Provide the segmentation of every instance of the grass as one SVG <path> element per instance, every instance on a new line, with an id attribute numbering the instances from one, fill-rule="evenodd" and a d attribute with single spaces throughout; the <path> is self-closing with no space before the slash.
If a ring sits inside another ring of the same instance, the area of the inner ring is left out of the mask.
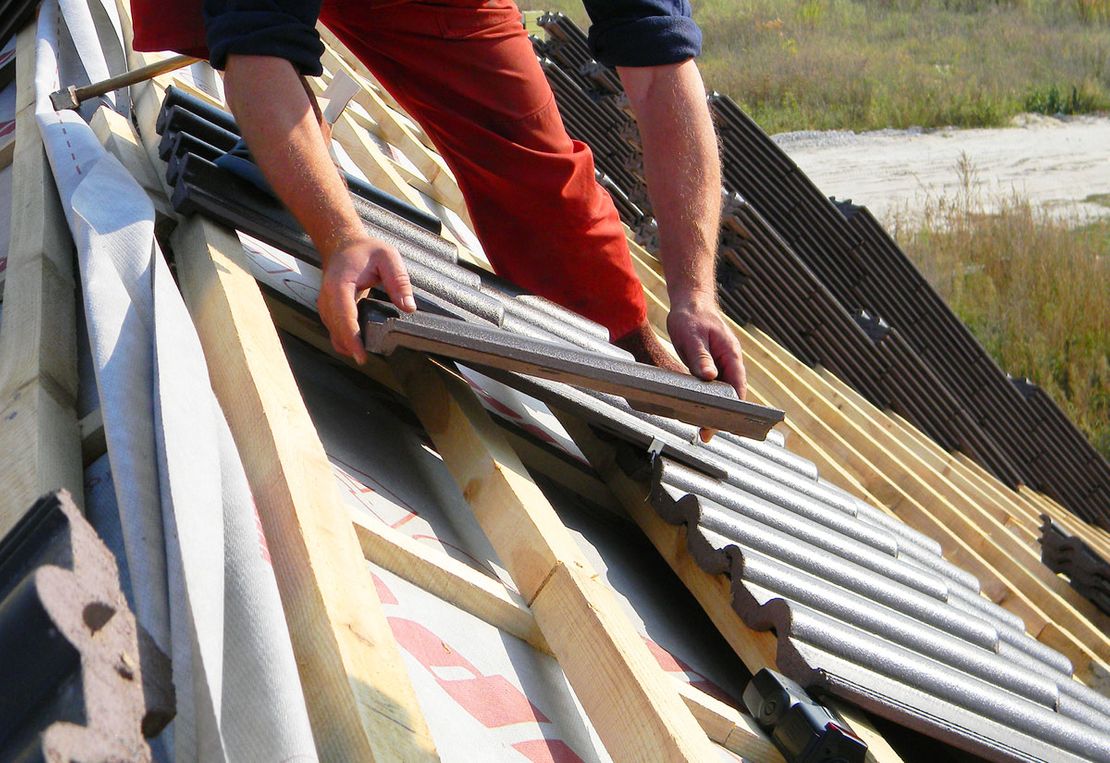
<path id="1" fill-rule="evenodd" d="M 1110 459 L 1110 221 L 1085 222 L 1064 219 L 1035 208 L 1020 198 L 1003 199 L 989 215 L 977 193 L 973 170 L 965 165 L 961 171 L 964 189 L 955 197 L 930 203 L 922 222 L 896 227 L 896 236 L 913 261 L 1004 370 L 1017 377 L 1028 377 L 1048 392 L 1102 454 Z"/>
<path id="2" fill-rule="evenodd" d="M 1110 110 L 1110 0 L 698 0 L 694 1 L 695 16 L 704 31 L 704 51 L 700 63 L 709 87 L 732 96 L 767 132 L 813 129 L 866 129 L 948 126 L 976 127 L 1001 125 L 1023 111 L 1082 113 Z M 580 0 L 523 0 L 521 8 L 562 10 L 584 26 L 587 22 Z"/>

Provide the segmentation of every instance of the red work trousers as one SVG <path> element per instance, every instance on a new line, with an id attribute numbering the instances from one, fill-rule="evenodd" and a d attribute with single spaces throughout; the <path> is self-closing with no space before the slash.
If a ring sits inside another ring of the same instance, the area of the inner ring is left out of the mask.
<path id="1" fill-rule="evenodd" d="M 458 180 L 477 234 L 494 269 L 508 279 L 606 326 L 615 340 L 645 321 L 646 306 L 639 282 L 633 270 L 621 221 L 609 195 L 596 183 L 591 150 L 567 135 L 550 90 L 522 25 L 520 12 L 512 0 L 324 0 L 321 20 L 342 40 L 425 130 Z"/>

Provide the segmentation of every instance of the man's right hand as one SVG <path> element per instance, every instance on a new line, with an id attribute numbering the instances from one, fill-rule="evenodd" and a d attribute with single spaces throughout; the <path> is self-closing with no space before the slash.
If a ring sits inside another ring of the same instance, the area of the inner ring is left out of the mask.
<path id="1" fill-rule="evenodd" d="M 356 301 L 367 290 L 380 285 L 397 308 L 405 312 L 414 312 L 416 307 L 410 280 L 400 255 L 394 247 L 379 239 L 363 235 L 341 246 L 326 258 L 317 305 L 319 314 L 330 335 L 333 347 L 338 353 L 363 363 L 367 360 L 367 354 L 362 344 L 357 316 Z"/>

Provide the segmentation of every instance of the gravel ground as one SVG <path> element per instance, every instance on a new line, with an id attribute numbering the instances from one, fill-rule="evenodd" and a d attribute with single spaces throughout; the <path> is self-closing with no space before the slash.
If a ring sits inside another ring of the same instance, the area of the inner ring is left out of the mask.
<path id="1" fill-rule="evenodd" d="M 1051 117 L 1026 114 L 1015 119 L 1013 127 L 994 129 L 883 130 L 863 133 L 844 131 L 782 133 L 772 137 L 827 195 L 865 205 L 888 226 L 896 219 L 917 218 L 931 199 L 956 198 L 964 184 L 960 167 L 970 167 L 971 185 L 987 211 L 997 205 L 998 200 L 1016 194 L 1078 223 L 1093 217 L 1110 217 L 1110 116 Z"/>

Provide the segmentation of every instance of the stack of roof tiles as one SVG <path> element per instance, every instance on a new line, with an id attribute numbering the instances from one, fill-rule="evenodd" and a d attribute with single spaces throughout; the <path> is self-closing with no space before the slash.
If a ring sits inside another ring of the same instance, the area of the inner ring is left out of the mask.
<path id="1" fill-rule="evenodd" d="M 1053 571 L 1067 576 L 1072 586 L 1106 613 L 1110 615 L 1110 564 L 1080 538 L 1073 535 L 1047 515 L 1042 515 L 1041 537 L 1040 541 L 1042 561 Z"/>
<path id="2" fill-rule="evenodd" d="M 725 199 L 719 289 L 722 306 L 735 320 L 754 323 L 807 364 L 825 366 L 879 407 L 897 411 L 946 449 L 964 451 L 1012 487 L 1024 483 L 1051 495 L 1086 520 L 1110 529 L 1110 466 L 1044 392 L 1017 389 L 865 208 L 827 199 L 785 153 L 726 96 L 709 97 L 721 140 Z M 618 200 L 623 219 L 651 246 L 650 208 L 642 181 L 641 158 L 630 116 L 623 108 L 619 80 L 591 59 L 584 33 L 561 14 L 547 14 L 538 19 L 547 39 L 533 39 L 571 134 L 592 146 L 599 169 L 634 205 L 631 211 Z"/>
<path id="3" fill-rule="evenodd" d="M 774 628 L 779 640 L 779 668 L 805 686 L 843 696 L 886 717 L 996 760 L 1057 760 L 1110 759 L 1110 702 L 1071 678 L 1069 660 L 1026 634 L 1021 620 L 980 595 L 977 579 L 942 559 L 938 544 L 878 509 L 819 479 L 814 465 L 786 450 L 777 436 L 764 443 L 723 433 L 707 445 L 695 444 L 695 426 L 635 409 L 620 397 L 495 368 L 488 374 L 559 409 L 583 418 L 620 444 L 620 462 L 631 476 L 649 482 L 654 506 L 667 521 L 688 526 L 691 550 L 706 574 L 730 575 L 735 609 L 752 628 Z M 395 212 L 365 202 L 360 209 L 367 227 L 396 245 L 411 269 L 420 306 L 455 321 L 462 338 L 475 326 L 565 344 L 591 353 L 600 366 L 624 356 L 606 341 L 605 331 L 566 311 L 518 291 L 493 275 L 458 262 L 449 244 Z M 178 94 L 169 99 L 161 123 L 179 211 L 200 212 L 318 265 L 318 257 L 299 226 L 263 191 L 181 147 L 191 145 L 190 120 L 169 118 L 175 105 L 204 120 L 201 107 Z"/>

